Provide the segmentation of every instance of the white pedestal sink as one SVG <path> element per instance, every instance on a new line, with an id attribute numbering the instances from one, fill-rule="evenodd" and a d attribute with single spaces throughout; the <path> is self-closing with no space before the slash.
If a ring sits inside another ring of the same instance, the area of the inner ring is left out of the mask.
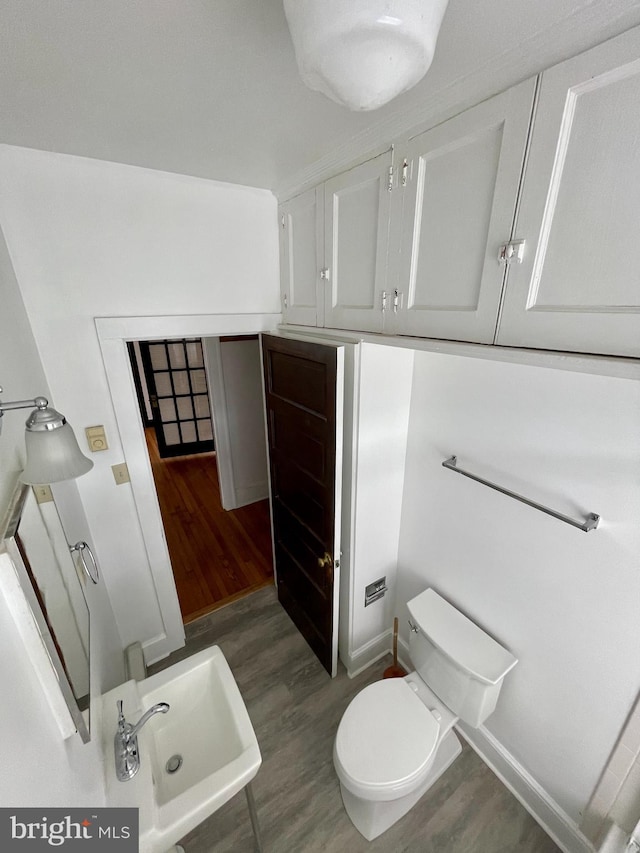
<path id="1" fill-rule="evenodd" d="M 103 695 L 103 741 L 106 759 L 108 805 L 138 807 L 140 826 L 140 853 L 165 853 L 185 835 L 251 782 L 262 762 L 256 737 L 244 703 L 230 669 L 219 647 L 213 646 L 139 682 L 130 681 Z M 140 769 L 132 779 L 122 783 L 116 779 L 113 742 L 117 726 L 116 701 L 123 700 L 125 716 L 130 723 L 136 723 L 144 711 L 157 702 L 169 702 L 169 712 L 153 716 L 138 733 Z M 247 798 L 251 809 L 252 799 L 248 788 Z"/>

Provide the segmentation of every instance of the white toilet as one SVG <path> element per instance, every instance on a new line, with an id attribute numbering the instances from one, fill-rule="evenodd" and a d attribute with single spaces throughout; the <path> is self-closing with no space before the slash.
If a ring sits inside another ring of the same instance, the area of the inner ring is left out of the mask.
<path id="1" fill-rule="evenodd" d="M 516 658 L 433 590 L 428 589 L 408 602 L 411 628 L 409 650 L 415 671 L 404 678 L 379 681 L 363 689 L 349 704 L 339 725 L 334 747 L 334 762 L 346 811 L 354 825 L 366 839 L 373 840 L 404 816 L 459 755 L 462 747 L 452 728 L 459 719 L 476 728 L 494 711 L 504 676 L 518 663 Z"/>

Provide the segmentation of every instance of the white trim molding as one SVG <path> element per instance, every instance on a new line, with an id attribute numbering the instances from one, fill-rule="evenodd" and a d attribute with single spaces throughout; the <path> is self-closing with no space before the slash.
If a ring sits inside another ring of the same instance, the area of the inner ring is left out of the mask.
<path id="1" fill-rule="evenodd" d="M 345 655 L 341 653 L 341 659 L 347 670 L 348 677 L 353 678 L 365 670 L 379 659 L 390 653 L 391 647 L 392 632 L 387 630 L 375 637 L 359 648 Z"/>
<path id="2" fill-rule="evenodd" d="M 255 333 L 275 330 L 282 318 L 281 314 L 216 314 L 200 315 L 117 317 L 101 317 L 94 320 L 123 449 L 130 476 L 132 492 L 148 560 L 148 568 L 156 593 L 157 604 L 163 627 L 162 634 L 142 641 L 147 665 L 164 657 L 184 645 L 184 630 L 154 482 L 141 421 L 133 378 L 126 345 L 128 341 L 191 337 L 212 337 Z"/>
<path id="3" fill-rule="evenodd" d="M 553 799 L 484 726 L 474 729 L 460 722 L 455 727 L 480 757 L 562 850 L 566 853 L 594 853 L 595 849 L 591 842 L 583 835 L 578 826 Z"/>
<path id="4" fill-rule="evenodd" d="M 76 727 L 63 695 L 55 670 L 35 618 L 20 582 L 11 556 L 6 552 L 0 552 L 0 594 L 4 597 L 8 609 L 14 620 L 17 633 L 23 643 L 37 680 L 42 688 L 43 694 L 48 702 L 51 715 L 58 727 L 62 738 L 67 739 L 76 734 Z"/>
<path id="5" fill-rule="evenodd" d="M 401 335 L 297 326 L 290 324 L 282 324 L 279 331 L 284 334 L 303 334 L 312 340 L 318 336 L 339 336 L 344 342 L 367 343 L 393 347 L 501 362 L 513 363 L 588 374 L 635 380 L 640 380 L 640 359 L 627 357 L 596 355 L 536 349 L 530 349 L 429 338 L 421 338 Z"/>

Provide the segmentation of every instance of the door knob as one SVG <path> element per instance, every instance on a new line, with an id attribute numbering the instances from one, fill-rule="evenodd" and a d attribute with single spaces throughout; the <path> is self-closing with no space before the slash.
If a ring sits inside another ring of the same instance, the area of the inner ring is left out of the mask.
<path id="1" fill-rule="evenodd" d="M 331 555 L 327 552 L 325 552 L 324 556 L 318 558 L 318 565 L 321 569 L 326 567 L 330 567 L 333 562 Z"/>

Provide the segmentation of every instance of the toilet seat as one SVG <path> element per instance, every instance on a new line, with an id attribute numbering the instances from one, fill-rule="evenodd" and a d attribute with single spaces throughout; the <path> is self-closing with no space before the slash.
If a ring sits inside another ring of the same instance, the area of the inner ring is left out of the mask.
<path id="1" fill-rule="evenodd" d="M 369 685 L 354 698 L 344 713 L 337 732 L 334 749 L 334 763 L 340 780 L 352 793 L 370 800 L 392 800 L 400 797 L 418 785 L 429 771 L 437 745 L 440 727 L 436 719 L 404 679 L 388 679 Z"/>

